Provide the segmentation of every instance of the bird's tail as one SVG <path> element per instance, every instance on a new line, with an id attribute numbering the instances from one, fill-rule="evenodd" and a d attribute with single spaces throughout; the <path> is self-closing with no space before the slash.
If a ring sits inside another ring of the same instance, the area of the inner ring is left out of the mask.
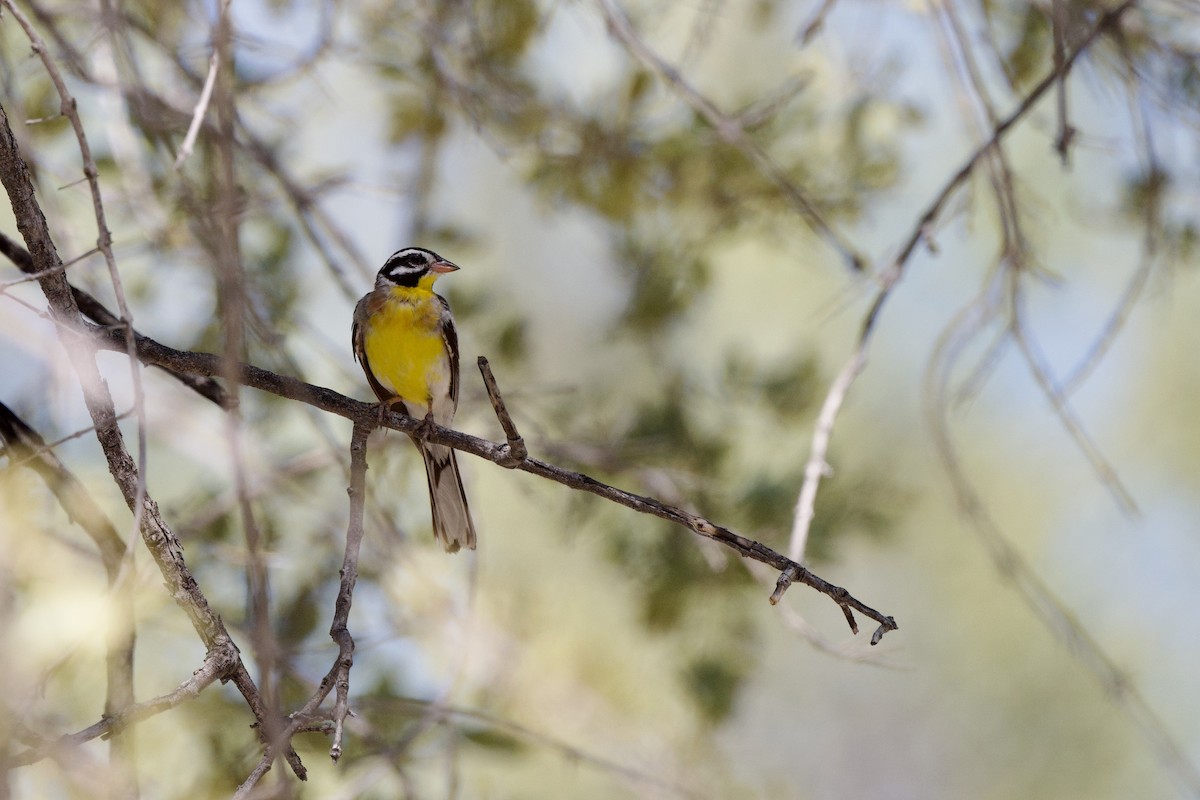
<path id="1" fill-rule="evenodd" d="M 476 534 L 471 517 L 453 449 L 438 445 L 422 443 L 418 445 L 424 459 L 428 482 L 434 534 L 447 552 L 453 553 L 464 547 L 472 550 L 476 548 Z"/>

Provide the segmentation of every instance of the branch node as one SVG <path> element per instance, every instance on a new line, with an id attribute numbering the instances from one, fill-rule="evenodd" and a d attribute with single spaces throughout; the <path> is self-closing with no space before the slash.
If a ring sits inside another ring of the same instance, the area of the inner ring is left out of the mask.
<path id="1" fill-rule="evenodd" d="M 792 563 L 782 572 L 777 580 L 776 587 L 773 593 L 769 599 L 770 605 L 777 605 L 788 588 L 795 579 L 798 573 L 798 565 Z"/>
<path id="2" fill-rule="evenodd" d="M 873 646 L 877 645 L 885 633 L 891 630 L 897 630 L 897 626 L 893 618 L 889 616 L 877 629 L 873 634 L 869 643 Z"/>

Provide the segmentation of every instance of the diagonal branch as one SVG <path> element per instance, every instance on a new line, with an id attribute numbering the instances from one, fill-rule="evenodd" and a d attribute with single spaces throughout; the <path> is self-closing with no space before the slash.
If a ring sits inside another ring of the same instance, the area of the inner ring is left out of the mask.
<path id="1" fill-rule="evenodd" d="M 121 326 L 120 318 L 112 312 L 101 302 L 89 293 L 68 283 L 68 287 L 81 313 L 96 324 L 116 329 Z M 209 377 L 203 377 L 166 370 L 173 377 L 197 393 L 223 408 L 227 402 L 224 390 L 218 381 Z M 30 276 L 38 273 L 30 253 L 17 242 L 0 231 L 0 253 L 9 259 L 20 270 Z M 134 328 L 133 332 L 135 344 L 145 337 Z"/>
<path id="2" fill-rule="evenodd" d="M 953 195 L 972 174 L 979 162 L 990 154 L 998 143 L 1026 116 L 1045 94 L 1070 72 L 1078 59 L 1105 33 L 1117 26 L 1125 14 L 1137 5 L 1140 0 L 1125 0 L 1119 5 L 1104 13 L 1070 53 L 1037 84 L 1012 112 L 995 126 L 988 140 L 981 144 L 949 179 L 917 220 L 895 257 L 881 275 L 881 295 L 886 294 L 901 277 L 918 244 L 924 240 Z"/>

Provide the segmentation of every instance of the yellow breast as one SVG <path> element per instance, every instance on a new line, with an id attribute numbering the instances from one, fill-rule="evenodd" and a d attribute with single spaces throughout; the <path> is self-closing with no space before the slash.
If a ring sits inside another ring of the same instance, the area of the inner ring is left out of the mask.
<path id="1" fill-rule="evenodd" d="M 412 406 L 430 407 L 434 396 L 449 391 L 449 362 L 441 327 L 441 305 L 433 292 L 398 287 L 390 290 L 389 295 L 369 316 L 364 327 L 363 345 L 370 368 L 376 379 L 383 387 Z"/>

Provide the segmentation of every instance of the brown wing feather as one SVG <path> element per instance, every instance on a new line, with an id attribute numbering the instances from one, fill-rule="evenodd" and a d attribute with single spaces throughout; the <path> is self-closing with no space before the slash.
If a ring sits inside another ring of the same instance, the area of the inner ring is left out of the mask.
<path id="1" fill-rule="evenodd" d="M 372 389 L 380 401 L 385 402 L 393 399 L 393 395 L 381 385 L 374 375 L 366 353 L 364 339 L 365 335 L 364 324 L 365 319 L 373 312 L 373 306 L 377 306 L 384 298 L 373 291 L 362 298 L 356 306 L 353 317 L 352 330 L 352 346 L 355 358 L 361 365 Z"/>
<path id="2" fill-rule="evenodd" d="M 450 371 L 450 381 L 449 390 L 453 406 L 457 408 L 459 396 L 459 347 L 456 329 L 448 303 L 445 298 L 440 295 L 436 295 L 443 308 L 442 323 L 442 333 L 449 359 Z"/>

